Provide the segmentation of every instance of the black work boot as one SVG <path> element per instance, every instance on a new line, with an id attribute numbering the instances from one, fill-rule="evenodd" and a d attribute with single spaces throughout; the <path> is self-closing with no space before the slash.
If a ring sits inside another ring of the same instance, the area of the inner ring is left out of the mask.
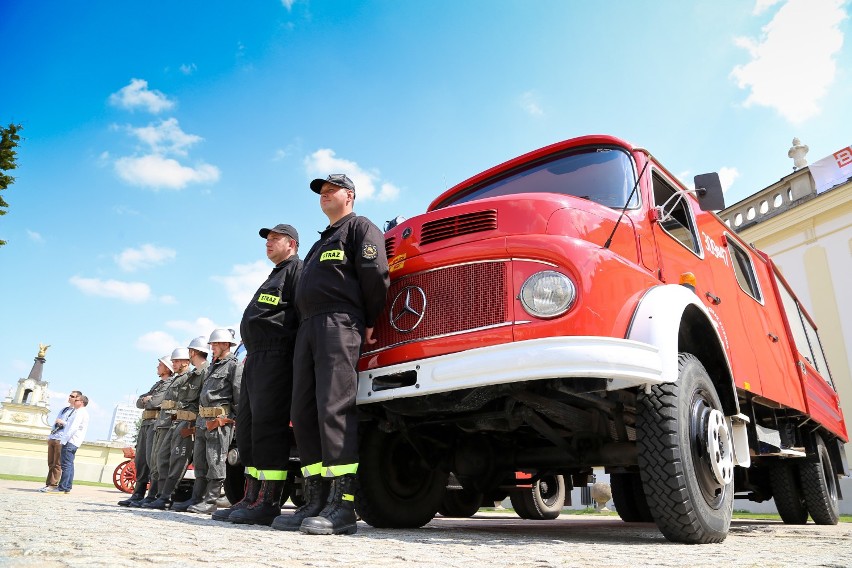
<path id="1" fill-rule="evenodd" d="M 354 494 L 356 479 L 354 473 L 335 477 L 332 491 L 330 495 L 326 506 L 317 516 L 308 518 L 303 521 L 300 527 L 301 532 L 308 534 L 355 534 L 357 530 L 356 516 L 354 508 Z"/>
<path id="2" fill-rule="evenodd" d="M 293 514 L 280 515 L 274 519 L 271 525 L 273 529 L 288 531 L 298 531 L 304 519 L 315 516 L 321 512 L 327 501 L 330 491 L 330 481 L 318 475 L 306 477 L 304 483 L 306 501 L 305 504 L 295 510 Z"/>
<path id="3" fill-rule="evenodd" d="M 199 477 L 194 480 L 192 495 L 188 500 L 174 503 L 172 505 L 171 510 L 177 512 L 185 512 L 192 506 L 201 502 L 203 498 L 207 483 L 205 478 L 201 478 Z"/>
<path id="4" fill-rule="evenodd" d="M 212 519 L 219 521 L 228 521 L 231 513 L 244 509 L 250 505 L 256 500 L 260 491 L 261 483 L 259 480 L 248 474 L 245 474 L 246 482 L 244 496 L 242 500 L 228 508 L 216 510 L 212 515 Z"/>
<path id="5" fill-rule="evenodd" d="M 203 514 L 211 514 L 217 510 L 217 501 L 220 496 L 224 480 L 222 479 L 208 479 L 203 501 L 189 507 L 186 512 L 189 512 Z"/>
<path id="6" fill-rule="evenodd" d="M 275 518 L 281 515 L 281 510 L 280 503 L 285 483 L 284 480 L 267 480 L 262 482 L 258 495 L 256 500 L 246 507 L 236 511 L 229 516 L 228 520 L 237 524 L 246 524 L 271 525 Z"/>
<path id="7" fill-rule="evenodd" d="M 172 503 L 171 496 L 177 481 L 170 478 L 167 478 L 163 484 L 162 489 L 156 500 L 147 503 L 142 503 L 140 507 L 148 509 L 166 510 Z"/>
<path id="8" fill-rule="evenodd" d="M 129 503 L 128 506 L 133 507 L 139 508 L 148 503 L 155 501 L 158 491 L 159 480 L 155 479 L 150 481 L 148 488 L 148 494 L 141 500 Z"/>

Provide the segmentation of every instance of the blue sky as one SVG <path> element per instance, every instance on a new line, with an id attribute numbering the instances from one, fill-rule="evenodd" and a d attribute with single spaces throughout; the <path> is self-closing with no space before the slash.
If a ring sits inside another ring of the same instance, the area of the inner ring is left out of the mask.
<path id="1" fill-rule="evenodd" d="M 795 135 L 811 148 L 807 159 L 815 161 L 852 143 L 852 68 L 849 1 L 807 0 L 609 2 L 472 0 L 334 2 L 311 0 L 84 2 L 6 0 L 0 4 L 0 33 L 4 46 L 0 123 L 24 125 L 15 184 L 2 194 L 11 207 L 0 221 L 0 299 L 0 397 L 29 372 L 40 343 L 51 344 L 43 376 L 50 382 L 52 415 L 73 388 L 90 395 L 93 420 L 87 440 L 105 440 L 114 405 L 134 400 L 155 381 L 156 358 L 219 326 L 237 327 L 246 302 L 270 270 L 257 229 L 286 221 L 299 229 L 304 253 L 327 222 L 307 184 L 311 178 L 347 172 L 359 188 L 355 211 L 377 222 L 421 213 L 436 195 L 466 178 L 517 155 L 560 140 L 591 133 L 609 133 L 646 147 L 685 181 L 698 173 L 719 170 L 731 205 L 792 172 L 787 152 Z"/>

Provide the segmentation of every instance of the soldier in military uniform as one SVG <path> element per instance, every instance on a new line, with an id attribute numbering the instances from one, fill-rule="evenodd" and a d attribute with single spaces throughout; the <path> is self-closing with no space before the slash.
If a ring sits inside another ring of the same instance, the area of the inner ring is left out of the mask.
<path id="1" fill-rule="evenodd" d="M 156 509 L 166 509 L 172 502 L 172 494 L 183 477 L 191 460 L 194 447 L 195 422 L 198 414 L 198 403 L 202 382 L 208 366 L 207 357 L 208 346 L 206 338 L 200 337 L 193 340 L 188 348 L 189 361 L 194 367 L 185 374 L 180 383 L 175 381 L 175 398 L 174 419 L 169 439 L 163 441 L 163 455 L 167 444 L 170 450 L 167 473 L 161 469 L 160 478 L 166 480 L 161 485 L 159 498 L 142 507 Z M 188 503 L 187 508 L 193 503 Z M 200 501 L 200 496 L 196 502 Z"/>
<path id="2" fill-rule="evenodd" d="M 298 530 L 310 534 L 354 534 L 357 530 L 354 506 L 354 493 L 358 460 L 357 414 L 356 407 L 357 377 L 356 367 L 363 343 L 375 343 L 372 334 L 376 319 L 384 307 L 389 281 L 389 275 L 383 235 L 371 221 L 354 213 L 355 186 L 345 174 L 334 174 L 325 179 L 314 179 L 309 186 L 320 195 L 320 205 L 329 220 L 329 225 L 305 257 L 301 276 L 296 291 L 296 304 L 302 319 L 297 335 L 294 360 L 294 382 L 292 416 L 294 431 L 307 488 L 308 501 L 292 515 L 281 515 L 273 521 L 273 529 Z M 333 491 L 327 481 L 333 479 Z"/>
<path id="3" fill-rule="evenodd" d="M 207 514 L 215 512 L 217 508 L 216 502 L 220 495 L 226 475 L 226 458 L 234 433 L 235 418 L 240 394 L 242 369 L 236 358 L 230 351 L 231 346 L 236 344 L 233 335 L 226 329 L 215 329 L 208 340 L 213 353 L 213 361 L 210 365 L 203 382 L 199 402 L 199 415 L 196 421 L 196 428 L 193 461 L 196 480 L 204 480 L 205 488 L 202 501 L 189 507 L 188 512 Z"/>
<path id="4" fill-rule="evenodd" d="M 130 498 L 117 502 L 121 506 L 133 506 L 144 499 L 150 476 L 150 469 L 149 464 L 152 459 L 152 448 L 154 432 L 153 426 L 161 403 L 173 377 L 173 369 L 171 361 L 167 355 L 158 359 L 157 374 L 159 378 L 151 388 L 137 399 L 136 404 L 137 408 L 143 409 L 142 420 L 138 431 L 135 458 L 136 483 L 134 491 Z"/>
<path id="5" fill-rule="evenodd" d="M 152 466 L 151 481 L 148 498 L 155 497 L 147 502 L 141 503 L 141 507 L 163 509 L 165 508 L 160 498 L 163 492 L 165 482 L 169 474 L 171 455 L 171 445 L 172 433 L 174 428 L 178 396 L 181 388 L 188 378 L 189 366 L 189 353 L 187 348 L 180 347 L 173 350 L 171 357 L 175 375 L 167 390 L 164 398 L 161 402 L 159 414 L 154 425 L 155 431 L 154 446 L 153 450 L 155 466 Z"/>

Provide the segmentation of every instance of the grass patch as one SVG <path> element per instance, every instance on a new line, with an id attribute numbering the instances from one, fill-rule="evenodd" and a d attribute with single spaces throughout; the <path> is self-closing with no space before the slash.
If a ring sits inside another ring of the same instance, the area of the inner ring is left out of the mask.
<path id="1" fill-rule="evenodd" d="M 780 515 L 773 513 L 762 513 L 750 512 L 743 510 L 734 510 L 733 514 L 733 518 L 738 519 L 767 520 L 781 521 Z M 841 514 L 839 518 L 839 522 L 847 523 L 852 522 L 852 515 Z M 812 522 L 812 520 L 808 522 Z"/>
<path id="2" fill-rule="evenodd" d="M 0 474 L 0 479 L 15 481 L 30 481 L 44 484 L 44 477 L 27 476 L 23 475 Z M 76 485 L 99 487 L 109 487 L 114 488 L 113 483 L 105 483 L 88 481 L 76 480 L 72 481 Z"/>

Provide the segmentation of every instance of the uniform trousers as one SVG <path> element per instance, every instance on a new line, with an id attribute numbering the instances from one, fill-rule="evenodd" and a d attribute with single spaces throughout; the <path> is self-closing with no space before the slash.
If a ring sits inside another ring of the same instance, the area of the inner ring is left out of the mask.
<path id="1" fill-rule="evenodd" d="M 168 460 L 159 465 L 160 479 L 167 479 L 175 485 L 182 479 L 192 458 L 194 446 L 194 440 L 192 435 L 184 435 L 186 429 L 194 426 L 196 420 L 183 420 L 176 421 L 170 431 L 168 439 L 164 439 L 163 444 L 164 447 L 168 444 L 169 451 Z"/>
<path id="2" fill-rule="evenodd" d="M 150 479 L 150 469 L 148 460 L 149 446 L 153 441 L 153 421 L 143 422 L 138 432 L 136 450 L 134 461 L 136 476 L 136 486 L 134 492 L 136 494 L 144 494 L 148 483 Z"/>
<path id="3" fill-rule="evenodd" d="M 294 380 L 292 414 L 293 426 L 301 463 L 305 467 L 321 462 L 323 467 L 358 464 L 358 450 L 356 397 L 357 391 L 357 366 L 365 326 L 357 316 L 344 313 L 328 313 L 313 316 L 302 321 L 297 334 L 294 357 Z"/>
<path id="4" fill-rule="evenodd" d="M 293 341 L 281 341 L 281 348 L 250 351 L 244 363 L 240 400 L 237 416 L 236 439 L 242 464 L 259 470 L 262 476 L 264 471 L 287 471 L 290 454 L 290 416 L 293 382 Z"/>
<path id="5" fill-rule="evenodd" d="M 163 441 L 168 439 L 170 428 L 158 428 L 154 427 L 153 439 L 149 463 L 150 471 L 150 482 L 158 481 L 160 477 L 159 467 L 163 460 L 162 453 Z M 164 472 L 163 478 L 165 478 L 166 472 Z M 166 461 L 168 459 L 166 455 Z"/>
<path id="6" fill-rule="evenodd" d="M 209 480 L 226 479 L 226 460 L 228 451 L 234 435 L 234 427 L 233 423 L 220 426 L 211 430 L 206 429 L 207 418 L 198 417 L 196 423 L 196 430 L 193 451 L 193 458 L 194 470 L 196 479 L 203 478 Z"/>

